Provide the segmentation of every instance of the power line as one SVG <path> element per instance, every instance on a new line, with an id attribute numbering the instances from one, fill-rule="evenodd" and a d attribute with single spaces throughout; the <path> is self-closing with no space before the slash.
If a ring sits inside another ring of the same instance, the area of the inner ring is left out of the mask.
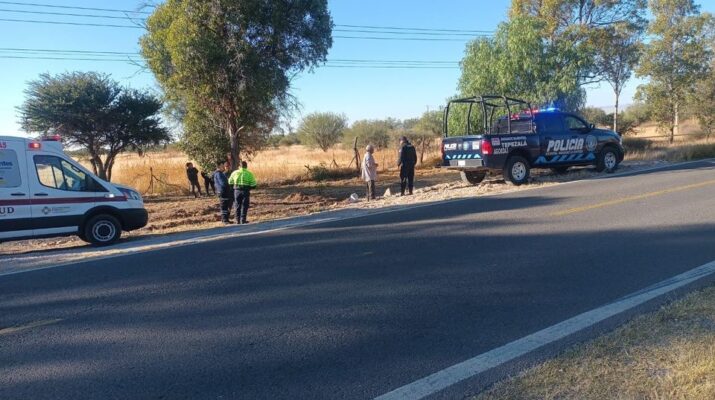
<path id="1" fill-rule="evenodd" d="M 336 31 L 364 33 L 408 34 L 408 32 L 381 32 L 384 31 L 411 31 L 415 34 L 444 35 L 450 36 L 475 35 L 491 35 L 495 31 L 481 30 L 451 29 L 437 28 L 419 28 L 387 26 L 359 25 L 335 24 L 335 27 L 342 28 L 351 28 L 368 29 L 371 31 L 366 31 L 334 29 Z M 2 4 L 37 7 L 43 7 L 59 9 L 115 12 L 129 14 L 135 14 L 150 15 L 152 12 L 101 8 L 81 7 L 75 6 L 55 5 L 40 3 L 31 3 L 0 1 L 0 4 Z M 117 19 L 136 20 L 137 18 L 126 16 L 119 16 L 88 14 L 67 13 L 43 11 L 13 10 L 8 9 L 1 9 L 0 11 L 27 14 L 65 16 L 94 18 Z"/>
<path id="2" fill-rule="evenodd" d="M 33 23 L 45 24 L 62 25 L 84 26 L 99 27 L 127 28 L 144 29 L 144 27 L 140 26 L 123 25 L 105 24 L 83 23 L 76 22 L 54 21 L 31 20 L 13 19 L 6 19 L 2 18 L 0 21 L 7 22 Z"/>
<path id="3" fill-rule="evenodd" d="M 114 12 L 129 13 L 140 14 L 144 14 L 148 15 L 152 12 L 142 11 L 137 11 L 116 9 L 98 8 L 83 7 L 75 6 L 57 5 L 42 3 L 15 2 L 0 1 L 0 4 L 16 5 L 20 6 L 43 7 L 48 8 L 67 9 L 82 10 L 95 11 Z"/>
<path id="4" fill-rule="evenodd" d="M 116 56 L 120 55 L 132 57 L 141 56 L 141 53 L 136 51 L 132 52 L 107 51 L 97 50 L 56 49 L 30 48 L 22 48 L 0 47 L 0 53 L 42 54 L 47 53 L 54 55 L 76 55 L 99 56 Z M 448 65 L 459 64 L 459 61 L 431 60 L 410 60 L 368 59 L 328 59 L 328 63 L 352 64 L 423 64 Z"/>
<path id="5" fill-rule="evenodd" d="M 0 9 L 0 12 L 18 13 L 22 14 L 41 15 L 64 16 L 75 17 L 92 18 L 111 19 L 132 20 L 136 20 L 144 17 L 135 18 L 124 16 L 110 16 L 91 14 L 65 13 L 61 12 L 39 11 L 13 10 L 14 9 Z"/>
<path id="6" fill-rule="evenodd" d="M 0 59 L 44 60 L 67 61 L 89 61 L 112 62 L 120 62 L 134 64 L 142 64 L 144 60 L 128 56 L 125 58 L 104 58 L 95 56 L 91 54 L 84 55 L 80 54 L 73 56 L 61 54 L 53 54 L 49 55 L 33 54 L 18 55 L 14 54 L 4 54 L 0 48 Z M 355 60 L 358 61 L 365 61 L 365 63 L 353 64 L 342 62 L 329 62 L 325 65 L 320 67 L 329 68 L 375 69 L 455 69 L 458 65 L 412 64 L 410 63 L 389 65 L 381 64 L 379 60 L 375 62 L 370 62 L 370 60 Z"/>
<path id="7" fill-rule="evenodd" d="M 426 31 L 448 32 L 463 33 L 494 33 L 494 31 L 480 30 L 474 30 L 452 29 L 430 28 L 418 28 L 400 27 L 378 26 L 354 25 L 335 24 L 336 27 L 356 28 L 375 29 L 403 30 Z"/>

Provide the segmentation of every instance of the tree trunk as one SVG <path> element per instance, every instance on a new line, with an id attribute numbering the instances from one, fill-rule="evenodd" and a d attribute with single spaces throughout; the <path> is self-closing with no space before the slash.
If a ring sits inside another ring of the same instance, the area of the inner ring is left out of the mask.
<path id="1" fill-rule="evenodd" d="M 618 124 L 619 104 L 619 96 L 620 95 L 616 94 L 615 103 L 615 109 L 613 121 L 613 128 L 614 132 L 618 133 Z"/>
<path id="2" fill-rule="evenodd" d="M 234 118 L 229 118 L 228 125 L 228 130 L 230 141 L 231 152 L 230 156 L 230 160 L 232 170 L 238 169 L 240 148 L 238 135 L 239 131 L 238 127 L 236 126 L 236 122 Z"/>
<path id="3" fill-rule="evenodd" d="M 423 164 L 423 160 L 426 146 L 426 140 L 423 140 L 421 144 L 421 150 L 420 157 L 420 161 L 419 162 L 421 166 Z"/>
<path id="4" fill-rule="evenodd" d="M 106 180 L 111 183 L 112 173 L 112 172 L 115 160 L 118 153 L 110 153 L 105 161 L 104 165 Z"/>
<path id="5" fill-rule="evenodd" d="M 93 154 L 92 155 L 92 164 L 94 171 L 93 171 L 96 176 L 103 180 L 108 181 L 105 166 L 99 154 L 95 153 Z"/>
<path id="6" fill-rule="evenodd" d="M 674 137 L 679 134 L 679 105 L 677 102 L 674 104 L 673 115 L 673 122 L 671 131 L 671 135 L 669 141 L 672 144 L 674 141 Z"/>

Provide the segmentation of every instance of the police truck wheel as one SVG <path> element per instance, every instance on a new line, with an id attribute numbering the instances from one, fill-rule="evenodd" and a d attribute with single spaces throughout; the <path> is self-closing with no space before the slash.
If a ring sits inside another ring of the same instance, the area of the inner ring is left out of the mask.
<path id="1" fill-rule="evenodd" d="M 514 185 L 518 186 L 527 183 L 528 179 L 530 175 L 530 167 L 528 161 L 524 158 L 520 156 L 511 156 L 507 161 L 505 171 L 504 171 L 506 180 Z"/>
<path id="2" fill-rule="evenodd" d="M 102 214 L 93 217 L 85 224 L 83 236 L 79 236 L 84 240 L 96 246 L 104 246 L 112 244 L 120 238 L 121 234 L 121 225 L 115 217 L 106 214 Z"/>
<path id="3" fill-rule="evenodd" d="M 485 178 L 488 172 L 484 171 L 460 171 L 461 178 L 463 182 L 468 183 L 473 185 L 477 185 L 481 183 Z"/>
<path id="4" fill-rule="evenodd" d="M 611 173 L 615 171 L 618 166 L 619 162 L 619 158 L 616 151 L 610 147 L 606 147 L 598 156 L 596 168 L 597 172 L 604 172 Z"/>

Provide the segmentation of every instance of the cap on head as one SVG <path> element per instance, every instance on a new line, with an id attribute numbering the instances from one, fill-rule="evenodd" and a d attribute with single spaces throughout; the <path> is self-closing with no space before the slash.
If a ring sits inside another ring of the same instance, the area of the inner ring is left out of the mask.
<path id="1" fill-rule="evenodd" d="M 246 161 L 242 161 L 241 163 L 241 167 L 243 168 L 247 168 L 247 163 Z"/>
<path id="2" fill-rule="evenodd" d="M 400 139 L 400 142 L 407 143 L 409 142 L 406 136 L 402 136 Z"/>

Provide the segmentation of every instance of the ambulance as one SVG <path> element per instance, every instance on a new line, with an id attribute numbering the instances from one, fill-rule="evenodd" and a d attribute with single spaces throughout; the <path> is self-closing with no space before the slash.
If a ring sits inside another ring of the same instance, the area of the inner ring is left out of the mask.
<path id="1" fill-rule="evenodd" d="M 96 246 L 110 245 L 119 239 L 123 231 L 131 231 L 145 226 L 149 220 L 140 194 L 135 189 L 103 181 L 64 153 L 59 136 L 46 137 L 35 140 L 9 136 L 0 136 L 0 242 L 36 238 L 76 235 L 83 240 Z"/>

